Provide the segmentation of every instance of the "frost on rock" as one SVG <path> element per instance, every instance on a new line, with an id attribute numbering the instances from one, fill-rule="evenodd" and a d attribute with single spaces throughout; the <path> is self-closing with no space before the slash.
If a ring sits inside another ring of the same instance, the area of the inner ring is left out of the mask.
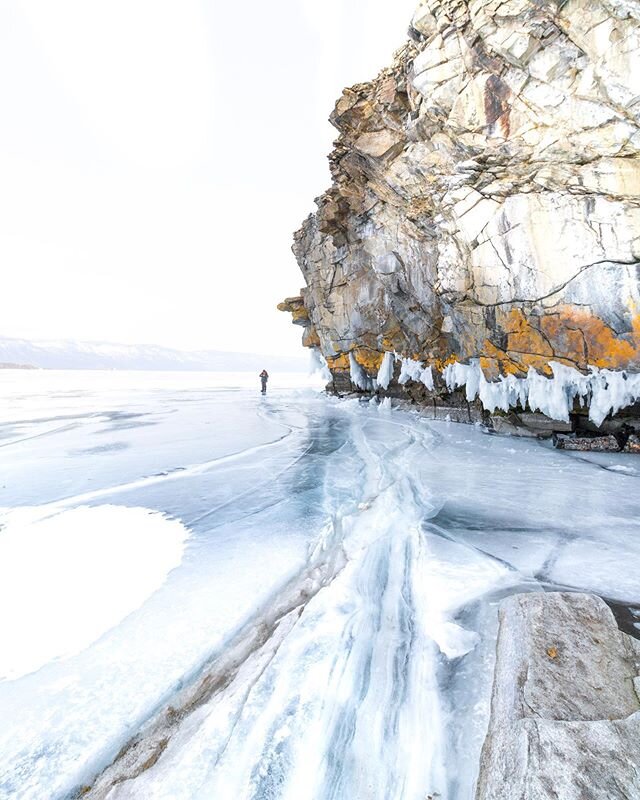
<path id="1" fill-rule="evenodd" d="M 332 376 L 327 364 L 327 362 L 320 350 L 314 347 L 310 352 L 310 374 L 313 376 L 317 376 L 328 382 L 332 380 Z"/>
<path id="2" fill-rule="evenodd" d="M 355 386 L 364 391 L 374 389 L 373 382 L 366 374 L 364 370 L 357 361 L 353 353 L 349 353 L 350 371 L 350 377 L 351 381 Z"/>
<path id="3" fill-rule="evenodd" d="M 430 366 L 423 367 L 421 362 L 408 358 L 401 358 L 401 371 L 399 379 L 399 383 L 403 385 L 409 381 L 420 382 L 429 390 L 433 390 L 434 386 L 432 370 Z"/>
<path id="4" fill-rule="evenodd" d="M 469 365 L 458 363 L 448 365 L 443 371 L 443 376 L 449 392 L 462 387 L 466 387 L 466 398 L 470 402 L 478 398 L 485 409 L 491 412 L 499 409 L 505 412 L 518 405 L 524 409 L 527 403 L 532 411 L 538 411 L 553 419 L 567 422 L 575 399 L 579 397 L 583 405 L 589 405 L 589 419 L 599 426 L 610 413 L 614 414 L 640 400 L 640 374 L 591 367 L 587 376 L 573 368 L 556 362 L 549 362 L 554 377 L 548 378 L 538 373 L 534 368 L 530 368 L 526 378 L 517 378 L 512 375 L 502 376 L 496 381 L 487 381 L 477 360 L 473 360 Z"/>
<path id="5" fill-rule="evenodd" d="M 615 413 L 622 408 L 630 406 L 640 399 L 640 374 L 614 371 L 610 370 L 600 370 L 592 374 L 590 384 L 592 396 L 590 410 L 590 418 L 599 426 L 609 413 Z"/>
<path id="6" fill-rule="evenodd" d="M 377 375 L 377 384 L 386 391 L 393 376 L 395 357 L 393 353 L 385 352 L 382 363 Z"/>

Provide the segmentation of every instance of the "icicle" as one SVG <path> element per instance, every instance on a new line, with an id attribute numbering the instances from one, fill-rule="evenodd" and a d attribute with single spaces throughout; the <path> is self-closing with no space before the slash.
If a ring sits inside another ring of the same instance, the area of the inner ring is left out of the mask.
<path id="1" fill-rule="evenodd" d="M 312 348 L 310 352 L 310 373 L 313 377 L 317 375 L 325 381 L 330 381 L 333 379 L 326 360 L 318 348 Z"/>
<path id="2" fill-rule="evenodd" d="M 408 358 L 404 358 L 400 357 L 401 365 L 401 371 L 399 379 L 399 383 L 405 385 L 408 381 L 421 382 L 428 390 L 433 390 L 434 386 L 432 370 L 430 366 L 423 367 L 421 362 Z"/>
<path id="3" fill-rule="evenodd" d="M 384 397 L 378 406 L 379 413 L 387 414 L 391 412 L 392 408 L 391 403 L 391 399 L 388 397 Z"/>
<path id="4" fill-rule="evenodd" d="M 393 376 L 395 357 L 393 353 L 385 352 L 382 363 L 377 374 L 377 384 L 386 391 Z"/>
<path id="5" fill-rule="evenodd" d="M 352 352 L 349 353 L 350 371 L 350 378 L 352 383 L 363 391 L 371 390 L 373 387 L 373 382 L 366 374 L 364 370 L 356 360 Z"/>
<path id="6" fill-rule="evenodd" d="M 640 374 L 603 369 L 603 370 L 594 371 L 590 379 L 591 396 L 590 413 L 590 419 L 599 426 L 609 413 L 615 413 L 622 408 L 632 405 L 640 399 Z"/>
<path id="7" fill-rule="evenodd" d="M 567 422 L 576 397 L 585 405 L 589 404 L 589 417 L 596 425 L 600 426 L 608 414 L 616 412 L 640 400 L 640 374 L 630 374 L 624 371 L 602 370 L 591 366 L 589 375 L 584 375 L 574 368 L 555 362 L 548 362 L 554 376 L 549 379 L 530 367 L 526 378 L 517 378 L 513 375 L 501 376 L 497 381 L 487 381 L 477 359 L 467 365 L 456 362 L 447 366 L 442 373 L 449 392 L 465 386 L 466 397 L 469 402 L 479 398 L 484 408 L 493 413 L 497 409 L 506 411 L 519 405 L 523 408 L 528 404 L 532 411 L 538 411 L 553 419 Z"/>

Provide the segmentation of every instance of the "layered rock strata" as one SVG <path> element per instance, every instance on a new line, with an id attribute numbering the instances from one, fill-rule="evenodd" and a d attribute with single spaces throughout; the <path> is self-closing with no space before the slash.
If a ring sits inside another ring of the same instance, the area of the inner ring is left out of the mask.
<path id="1" fill-rule="evenodd" d="M 640 796 L 640 642 L 619 631 L 611 611 L 599 597 L 582 594 L 549 593 L 512 596 L 501 604 L 496 664 L 489 729 L 483 748 L 476 798 L 480 800 L 634 800 Z"/>
<path id="2" fill-rule="evenodd" d="M 592 395 L 613 381 L 616 394 L 590 417 L 595 428 L 610 414 L 638 402 L 640 393 L 640 229 L 640 3 L 631 0 L 428 0 L 420 5 L 409 28 L 410 40 L 374 80 L 345 90 L 330 118 L 339 133 L 330 161 L 333 183 L 295 236 L 294 251 L 306 283 L 301 295 L 280 305 L 305 327 L 304 343 L 323 353 L 337 391 L 373 389 L 386 352 L 398 356 L 385 390 L 446 406 L 475 401 L 477 409 L 536 411 L 529 398 L 531 384 L 544 377 L 548 394 L 564 394 L 565 404 L 536 408 L 548 417 L 567 421 L 575 413 L 586 418 Z M 401 357 L 432 370 L 433 383 L 412 377 L 400 386 Z M 495 391 L 479 392 L 482 379 L 489 385 L 508 378 L 518 381 L 497 404 Z M 467 366 L 476 375 L 472 389 L 460 371 L 453 380 L 442 372 L 450 365 Z"/>

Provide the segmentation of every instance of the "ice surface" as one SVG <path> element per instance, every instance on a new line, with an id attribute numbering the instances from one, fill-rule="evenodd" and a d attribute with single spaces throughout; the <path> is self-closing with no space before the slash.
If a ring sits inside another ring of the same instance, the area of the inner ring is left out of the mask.
<path id="1" fill-rule="evenodd" d="M 244 386 L 210 376 L 51 375 L 12 376 L 0 424 L 1 496 L 7 523 L 0 531 L 0 548 L 16 547 L 15 571 L 0 607 L 2 629 L 15 631 L 9 659 L 15 678 L 0 682 L 0 798 L 57 799 L 91 783 L 130 738 L 166 704 L 173 705 L 227 653 L 231 642 L 253 642 L 236 672 L 225 673 L 212 694 L 170 718 L 180 721 L 159 736 L 163 746 L 135 777 L 123 773 L 117 783 L 96 784 L 88 798 L 308 798 L 312 800 L 421 800 L 437 792 L 443 800 L 471 800 L 488 713 L 497 603 L 506 593 L 561 588 L 592 590 L 624 603 L 640 602 L 640 505 L 634 456 L 609 454 L 603 460 L 554 450 L 542 443 L 485 435 L 480 428 L 438 422 L 357 399 L 341 401 L 304 389 L 279 387 L 275 375 L 264 398 L 254 376 Z M 67 616 L 42 645 L 37 610 L 72 603 L 75 590 L 78 605 L 87 604 L 87 627 Z M 83 531 L 91 526 L 105 570 L 99 577 Z M 138 591 L 119 573 L 131 566 L 139 577 Z M 28 569 L 43 570 L 47 559 L 52 574 L 29 577 Z M 73 566 L 65 561 L 69 547 L 74 550 Z"/>

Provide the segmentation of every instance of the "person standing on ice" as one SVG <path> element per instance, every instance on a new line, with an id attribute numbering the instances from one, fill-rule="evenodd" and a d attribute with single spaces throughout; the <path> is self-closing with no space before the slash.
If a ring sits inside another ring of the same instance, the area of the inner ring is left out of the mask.
<path id="1" fill-rule="evenodd" d="M 268 372 L 264 368 L 259 376 L 261 380 L 261 387 L 262 385 L 261 393 L 266 395 L 267 387 L 267 382 L 269 378 Z"/>

